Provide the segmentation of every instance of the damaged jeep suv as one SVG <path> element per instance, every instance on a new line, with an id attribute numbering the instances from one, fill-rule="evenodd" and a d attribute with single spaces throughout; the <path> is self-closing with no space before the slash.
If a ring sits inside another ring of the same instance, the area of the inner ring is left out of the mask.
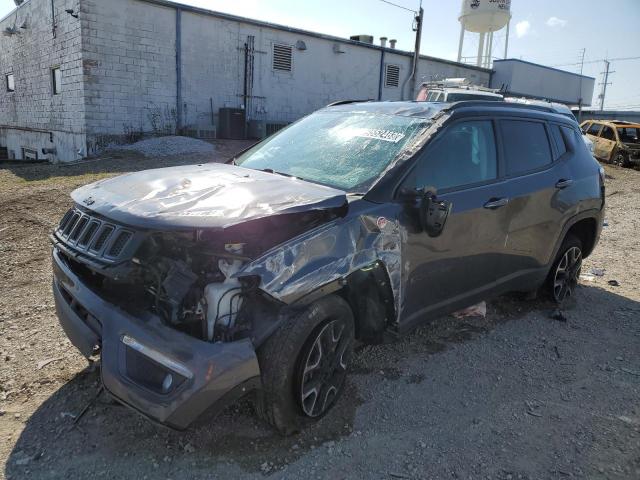
<path id="1" fill-rule="evenodd" d="M 182 166 L 132 173 L 87 185 L 72 192 L 74 204 L 52 234 L 54 275 L 53 288 L 59 321 L 74 345 L 87 357 L 100 354 L 102 385 L 113 397 L 159 423 L 184 429 L 205 411 L 217 411 L 246 393 L 253 392 L 258 414 L 283 433 L 293 432 L 328 412 L 343 391 L 355 341 L 380 342 L 404 333 L 421 323 L 505 292 L 543 290 L 560 303 L 576 287 L 582 259 L 592 252 L 601 231 L 604 203 L 603 172 L 584 146 L 577 124 L 547 108 L 498 102 L 469 101 L 450 104 L 419 102 L 344 103 L 330 106 L 304 118 L 225 163 Z"/>

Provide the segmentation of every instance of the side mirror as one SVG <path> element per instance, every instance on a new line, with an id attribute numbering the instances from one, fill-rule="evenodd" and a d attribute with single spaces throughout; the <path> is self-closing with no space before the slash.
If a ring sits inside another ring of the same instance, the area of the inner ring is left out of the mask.
<path id="1" fill-rule="evenodd" d="M 420 206 L 420 223 L 423 230 L 431 237 L 436 237 L 441 234 L 452 207 L 451 202 L 438 200 L 436 196 L 435 189 L 431 188 L 424 188 L 422 196 L 422 200 Z"/>

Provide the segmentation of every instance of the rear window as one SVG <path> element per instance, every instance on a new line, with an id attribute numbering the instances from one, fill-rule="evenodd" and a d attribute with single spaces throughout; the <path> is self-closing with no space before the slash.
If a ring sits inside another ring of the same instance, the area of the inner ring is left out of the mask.
<path id="1" fill-rule="evenodd" d="M 543 123 L 520 120 L 504 120 L 500 122 L 507 165 L 506 164 L 507 175 L 512 176 L 538 169 L 552 163 L 552 156 L 550 146 L 545 127 Z"/>
<path id="2" fill-rule="evenodd" d="M 556 155 L 554 156 L 554 160 L 557 160 L 567 152 L 567 147 L 564 139 L 562 135 L 560 130 L 560 126 L 556 124 L 551 124 L 550 128 L 553 139 L 556 146 Z"/>
<path id="3" fill-rule="evenodd" d="M 640 128 L 632 127 L 618 127 L 618 133 L 621 142 L 626 143 L 633 143 L 637 144 L 640 143 Z"/>

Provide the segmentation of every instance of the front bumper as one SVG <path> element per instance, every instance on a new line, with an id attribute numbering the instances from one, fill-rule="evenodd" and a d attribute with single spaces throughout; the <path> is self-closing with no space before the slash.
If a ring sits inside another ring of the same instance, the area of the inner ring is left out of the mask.
<path id="1" fill-rule="evenodd" d="M 260 372 L 254 348 L 250 340 L 214 344 L 202 341 L 164 325 L 158 317 L 148 313 L 144 318 L 137 318 L 108 302 L 84 285 L 64 261 L 58 250 L 53 248 L 53 291 L 59 322 L 72 343 L 88 358 L 97 346 L 101 347 L 101 375 L 104 388 L 120 401 L 155 421 L 173 428 L 184 429 L 206 410 L 219 411 L 232 401 L 260 385 Z"/>

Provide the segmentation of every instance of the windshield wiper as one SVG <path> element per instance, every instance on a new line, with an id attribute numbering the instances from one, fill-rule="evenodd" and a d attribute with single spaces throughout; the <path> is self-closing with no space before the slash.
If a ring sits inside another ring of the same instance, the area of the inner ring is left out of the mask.
<path id="1" fill-rule="evenodd" d="M 305 181 L 309 181 L 302 177 L 274 170 L 270 168 L 266 168 L 262 169 L 257 170 L 261 171 L 278 175 L 284 176 L 290 178 L 295 178 L 299 180 Z"/>
<path id="2" fill-rule="evenodd" d="M 265 168 L 261 169 L 258 169 L 261 171 L 274 174 L 280 175 L 288 177 L 294 177 L 293 175 L 282 172 L 276 171 L 274 169 L 270 168 Z"/>

